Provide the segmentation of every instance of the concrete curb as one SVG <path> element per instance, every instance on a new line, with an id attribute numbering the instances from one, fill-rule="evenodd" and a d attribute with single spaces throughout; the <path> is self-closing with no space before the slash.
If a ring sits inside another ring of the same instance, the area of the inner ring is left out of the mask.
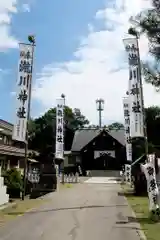
<path id="1" fill-rule="evenodd" d="M 0 210 L 6 209 L 7 208 L 12 207 L 16 205 L 16 202 L 11 202 L 13 203 L 9 202 L 5 204 L 0 206 Z"/>
<path id="2" fill-rule="evenodd" d="M 140 238 L 140 240 L 147 240 L 146 235 L 145 236 L 143 229 L 142 231 L 141 226 L 139 222 L 138 224 L 140 225 L 140 229 L 136 229 L 136 231 Z M 136 218 L 136 214 L 135 213 L 131 207 L 130 204 L 129 206 L 131 209 L 133 217 Z"/>
<path id="3" fill-rule="evenodd" d="M 139 224 L 137 220 L 136 224 L 140 226 L 140 230 L 137 226 L 136 231 L 137 233 L 140 238 L 140 240 L 147 240 L 146 236 L 145 236 L 144 232 L 141 227 L 140 222 Z M 128 201 L 125 195 L 124 197 L 128 204 L 128 208 L 129 208 L 132 214 L 132 218 L 133 216 L 136 220 L 137 219 L 136 215 Z"/>

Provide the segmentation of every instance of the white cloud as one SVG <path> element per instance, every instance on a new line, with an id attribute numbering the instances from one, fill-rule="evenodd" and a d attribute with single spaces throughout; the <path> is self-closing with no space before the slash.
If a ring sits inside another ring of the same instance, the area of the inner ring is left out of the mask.
<path id="1" fill-rule="evenodd" d="M 12 19 L 12 14 L 14 14 L 18 13 L 18 5 L 19 1 L 17 0 L 0 0 L 0 52 L 5 50 L 9 48 L 17 48 L 18 46 L 18 42 L 16 38 L 12 35 L 11 31 L 10 26 Z M 23 11 L 28 12 L 30 11 L 29 5 L 26 3 L 27 4 L 22 4 Z"/>
<path id="2" fill-rule="evenodd" d="M 10 32 L 11 14 L 17 13 L 17 0 L 7 0 L 3 1 L 1 0 L 0 3 L 0 35 L 1 33 L 0 40 L 0 51 L 2 51 L 8 48 L 14 48 L 18 46 L 17 44 L 17 40 L 12 36 Z"/>
<path id="3" fill-rule="evenodd" d="M 30 8 L 29 4 L 25 3 L 26 4 L 22 4 L 22 11 L 25 12 L 30 12 Z"/>
<path id="4" fill-rule="evenodd" d="M 10 91 L 10 95 L 14 97 L 16 96 L 16 92 L 12 91 L 11 93 Z"/>
<path id="5" fill-rule="evenodd" d="M 96 106 L 95 101 L 98 97 L 105 99 L 105 108 L 103 114 L 103 120 L 104 124 L 111 121 L 123 121 L 122 97 L 124 96 L 128 86 L 128 76 L 127 61 L 122 40 L 129 26 L 128 19 L 133 15 L 150 6 L 148 0 L 120 0 L 122 1 L 116 0 L 111 3 L 113 4 L 107 5 L 103 10 L 98 10 L 95 17 L 97 21 L 103 21 L 105 28 L 97 31 L 90 23 L 88 34 L 81 42 L 78 48 L 73 54 L 76 60 L 60 63 L 54 63 L 44 67 L 37 79 L 34 89 L 33 97 L 40 101 L 44 110 L 55 105 L 56 98 L 65 92 L 67 105 L 80 108 L 83 114 L 90 119 L 92 123 L 98 123 L 98 115 L 96 111 Z M 151 86 L 144 84 L 145 105 L 159 104 L 160 100 L 160 97 Z M 148 43 L 145 37 L 141 37 L 140 44 L 141 56 L 145 58 L 148 47 Z"/>
<path id="6" fill-rule="evenodd" d="M 10 73 L 11 70 L 9 69 L 4 69 L 0 68 L 0 74 L 6 75 Z"/>

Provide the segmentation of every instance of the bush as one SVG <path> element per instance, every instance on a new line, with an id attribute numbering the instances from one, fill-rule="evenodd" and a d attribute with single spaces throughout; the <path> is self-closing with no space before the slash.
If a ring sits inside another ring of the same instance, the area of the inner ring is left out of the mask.
<path id="1" fill-rule="evenodd" d="M 7 187 L 7 193 L 9 194 L 10 198 L 19 198 L 20 196 L 20 194 L 23 188 L 23 183 L 22 179 L 21 174 L 17 169 L 12 169 L 8 170 L 4 172 L 3 171 L 4 183 Z"/>

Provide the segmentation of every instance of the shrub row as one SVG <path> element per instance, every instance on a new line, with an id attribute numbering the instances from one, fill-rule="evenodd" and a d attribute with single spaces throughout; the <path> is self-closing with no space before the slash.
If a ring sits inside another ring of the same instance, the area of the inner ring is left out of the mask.
<path id="1" fill-rule="evenodd" d="M 19 198 L 21 193 L 23 189 L 23 181 L 22 176 L 20 172 L 21 171 L 17 171 L 19 170 L 14 168 L 13 169 L 5 170 L 7 171 L 2 171 L 2 175 L 4 178 L 4 183 L 7 187 L 7 194 L 9 194 L 10 198 Z"/>

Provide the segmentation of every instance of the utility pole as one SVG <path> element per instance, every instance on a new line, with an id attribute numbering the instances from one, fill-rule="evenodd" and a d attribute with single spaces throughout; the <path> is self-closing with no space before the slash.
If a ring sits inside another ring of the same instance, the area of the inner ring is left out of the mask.
<path id="1" fill-rule="evenodd" d="M 99 113 L 99 127 L 101 130 L 102 126 L 102 112 L 104 109 L 104 100 L 102 99 L 97 99 L 96 102 L 97 110 Z"/>

